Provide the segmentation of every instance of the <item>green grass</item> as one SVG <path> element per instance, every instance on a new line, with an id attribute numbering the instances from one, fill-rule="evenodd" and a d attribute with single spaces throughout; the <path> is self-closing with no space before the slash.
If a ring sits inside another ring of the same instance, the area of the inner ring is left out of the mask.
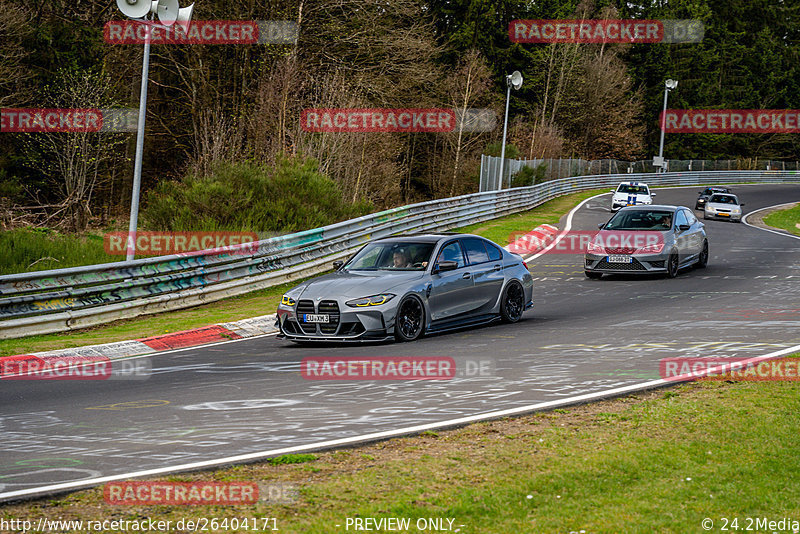
<path id="1" fill-rule="evenodd" d="M 800 444 L 796 435 L 800 422 L 800 382 L 747 382 L 701 381 L 562 410 L 473 424 L 459 429 L 375 443 L 352 450 L 323 452 L 306 465 L 275 465 L 270 461 L 186 476 L 198 480 L 243 480 L 292 484 L 299 489 L 299 499 L 291 504 L 229 507 L 109 507 L 102 502 L 102 488 L 78 492 L 55 501 L 43 500 L 4 507 L 5 517 L 103 518 L 113 513 L 175 520 L 184 517 L 275 517 L 281 532 L 324 533 L 343 530 L 346 518 L 407 517 L 414 523 L 419 518 L 452 518 L 461 532 L 499 533 L 518 532 L 702 532 L 701 522 L 705 517 L 714 520 L 714 531 L 720 531 L 725 518 L 738 518 L 741 530 L 747 517 L 777 520 L 786 517 L 800 519 Z"/>
<path id="2" fill-rule="evenodd" d="M 563 196 L 547 202 L 531 210 L 497 219 L 458 228 L 452 231 L 470 233 L 480 235 L 495 242 L 502 246 L 506 246 L 518 236 L 512 239 L 512 235 L 521 232 L 527 232 L 542 224 L 557 224 L 560 218 L 580 202 L 590 197 L 608 191 L 604 189 L 597 189 Z"/>
<path id="3" fill-rule="evenodd" d="M 775 211 L 764 217 L 764 223 L 770 226 L 786 230 L 792 234 L 800 236 L 800 227 L 796 226 L 800 223 L 800 206 L 795 206 L 795 207 L 787 209 Z"/>
<path id="4" fill-rule="evenodd" d="M 268 459 L 267 462 L 272 465 L 291 464 L 294 464 L 310 462 L 315 460 L 319 457 L 314 454 L 287 454 Z"/>
<path id="5" fill-rule="evenodd" d="M 77 266 L 122 261 L 124 256 L 106 254 L 104 249 L 103 236 L 97 233 L 90 233 L 80 236 L 65 234 L 50 229 L 22 228 L 0 232 L 0 274 L 7 274 L 73 267 Z"/>

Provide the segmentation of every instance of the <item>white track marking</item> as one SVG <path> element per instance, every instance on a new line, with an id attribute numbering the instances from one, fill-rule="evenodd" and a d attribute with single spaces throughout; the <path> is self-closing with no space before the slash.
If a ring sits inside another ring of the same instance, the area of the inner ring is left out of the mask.
<path id="1" fill-rule="evenodd" d="M 748 213 L 742 218 L 742 222 L 747 226 L 779 235 L 796 239 L 800 239 L 800 236 L 796 236 L 789 233 L 770 229 L 750 224 L 747 220 L 749 216 L 759 212 L 765 210 L 798 204 L 797 202 L 791 202 L 789 203 L 780 204 L 759 209 Z"/>
<path id="2" fill-rule="evenodd" d="M 5 500 L 74 490 L 98 485 L 106 482 L 195 470 L 224 465 L 258 460 L 276 456 L 352 445 L 418 433 L 429 430 L 458 426 L 480 421 L 556 408 L 562 406 L 596 401 L 601 399 L 678 383 L 676 379 L 659 379 L 622 387 L 509 409 L 493 411 L 460 418 L 351 437 L 271 450 L 147 470 L 143 470 L 72 482 L 44 486 L 0 494 L 0 500 Z M 760 356 L 753 357 L 737 363 L 744 365 L 755 363 L 800 351 L 800 344 Z M 719 368 L 713 368 L 694 376 L 698 379 L 702 374 L 714 372 Z"/>

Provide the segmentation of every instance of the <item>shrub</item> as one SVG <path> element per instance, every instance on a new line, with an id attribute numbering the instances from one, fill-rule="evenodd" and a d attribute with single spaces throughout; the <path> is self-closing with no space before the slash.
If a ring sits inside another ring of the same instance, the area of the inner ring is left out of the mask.
<path id="1" fill-rule="evenodd" d="M 512 176 L 512 187 L 524 187 L 541 183 L 545 181 L 546 165 L 544 164 L 539 164 L 535 169 L 529 166 L 523 166 L 517 173 Z"/>
<path id="2" fill-rule="evenodd" d="M 250 161 L 235 163 L 220 163 L 206 176 L 188 175 L 178 182 L 161 182 L 148 196 L 143 218 L 146 226 L 154 230 L 189 231 L 262 231 L 289 232 L 313 228 L 356 217 L 372 211 L 372 205 L 366 202 L 351 204 L 344 201 L 340 190 L 335 182 L 319 172 L 317 163 L 313 159 L 281 158 L 273 169 Z"/>

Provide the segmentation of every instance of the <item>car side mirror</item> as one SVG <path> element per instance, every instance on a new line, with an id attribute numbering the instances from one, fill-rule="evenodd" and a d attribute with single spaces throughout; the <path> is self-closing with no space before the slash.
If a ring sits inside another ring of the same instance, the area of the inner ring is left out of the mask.
<path id="1" fill-rule="evenodd" d="M 651 197 L 655 197 L 657 194 L 658 193 L 652 192 L 651 195 Z"/>
<path id="2" fill-rule="evenodd" d="M 333 268 L 338 271 L 344 264 L 345 263 L 341 260 L 338 260 L 333 262 Z"/>
<path id="3" fill-rule="evenodd" d="M 616 191 L 617 190 L 614 189 L 610 190 L 610 192 L 615 193 Z"/>
<path id="4" fill-rule="evenodd" d="M 741 203 L 740 206 L 745 206 L 746 204 L 745 203 Z"/>
<path id="5" fill-rule="evenodd" d="M 691 226 L 688 224 L 682 224 L 678 226 L 679 230 L 683 231 L 687 231 L 689 230 Z"/>
<path id="6" fill-rule="evenodd" d="M 598 229 L 602 229 L 605 225 L 607 223 L 600 223 L 597 225 Z"/>
<path id="7" fill-rule="evenodd" d="M 445 272 L 455 270 L 458 268 L 458 264 L 456 261 L 444 260 L 437 263 L 434 267 L 433 272 L 436 273 L 441 272 Z"/>

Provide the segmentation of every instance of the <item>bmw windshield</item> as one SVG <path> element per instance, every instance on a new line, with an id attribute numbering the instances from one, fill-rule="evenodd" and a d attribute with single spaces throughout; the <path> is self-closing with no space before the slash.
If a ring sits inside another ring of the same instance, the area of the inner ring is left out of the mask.
<path id="1" fill-rule="evenodd" d="M 395 271 L 424 271 L 428 265 L 434 248 L 435 243 L 390 242 L 381 242 L 377 243 L 370 243 L 363 248 L 342 268 L 347 271 L 374 271 L 378 270 Z"/>

